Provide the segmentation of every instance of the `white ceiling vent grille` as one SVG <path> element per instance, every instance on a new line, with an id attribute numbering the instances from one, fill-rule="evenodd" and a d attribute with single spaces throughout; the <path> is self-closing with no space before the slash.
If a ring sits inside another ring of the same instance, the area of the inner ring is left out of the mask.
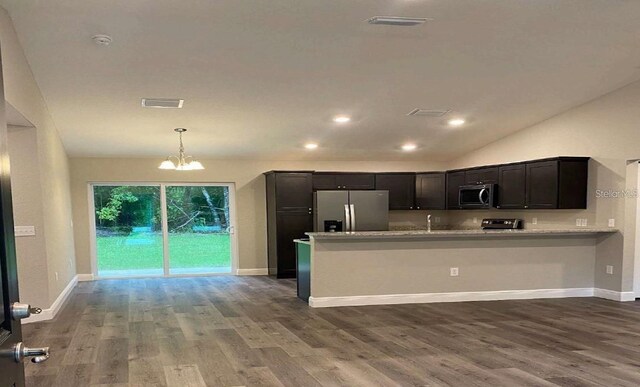
<path id="1" fill-rule="evenodd" d="M 174 99 L 152 98 L 143 98 L 141 103 L 142 107 L 149 108 L 183 108 L 184 99 Z"/>
<path id="2" fill-rule="evenodd" d="M 370 24 L 382 25 L 401 26 L 413 26 L 420 25 L 432 20 L 434 19 L 429 18 L 419 18 L 405 17 L 383 16 L 376 16 L 366 20 Z"/>
<path id="3" fill-rule="evenodd" d="M 406 114 L 409 116 L 413 116 L 434 117 L 442 117 L 451 111 L 450 109 L 448 110 L 423 109 L 417 108 Z"/>

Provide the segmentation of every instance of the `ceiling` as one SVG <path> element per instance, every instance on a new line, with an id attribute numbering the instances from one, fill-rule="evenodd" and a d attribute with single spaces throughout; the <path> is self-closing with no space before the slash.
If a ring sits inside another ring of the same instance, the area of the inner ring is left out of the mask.
<path id="1" fill-rule="evenodd" d="M 186 152 L 202 158 L 330 159 L 387 160 L 410 159 L 448 160 L 639 79 L 640 75 L 640 0 L 321 0 L 218 0 L 214 1 L 192 0 L 0 0 L 11 16 L 30 65 L 70 156 L 164 156 L 177 150 L 177 137 L 172 128 L 187 127 Z M 376 15 L 426 17 L 435 19 L 422 26 L 400 27 L 368 25 L 364 20 Z M 141 97 L 185 98 L 183 110 L 142 109 Z M 444 118 L 411 117 L 405 114 L 416 108 L 453 110 Z M 90 38 L 96 34 L 109 34 L 114 40 L 109 47 L 97 46 Z M 353 122 L 339 126 L 330 119 L 337 114 L 351 114 Z M 468 123 L 458 129 L 446 126 L 447 118 L 464 117 Z M 404 142 L 415 142 L 419 148 L 410 154 L 399 149 Z M 318 142 L 319 148 L 310 152 L 302 147 L 308 141 Z"/>

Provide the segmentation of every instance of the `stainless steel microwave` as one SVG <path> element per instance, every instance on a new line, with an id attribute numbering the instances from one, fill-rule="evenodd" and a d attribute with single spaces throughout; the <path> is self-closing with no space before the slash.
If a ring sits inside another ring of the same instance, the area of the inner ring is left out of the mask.
<path id="1" fill-rule="evenodd" d="M 460 208 L 473 209 L 485 209 L 492 208 L 494 205 L 496 190 L 496 186 L 493 184 L 483 184 L 481 185 L 470 185 L 460 186 L 459 191 L 459 204 Z"/>

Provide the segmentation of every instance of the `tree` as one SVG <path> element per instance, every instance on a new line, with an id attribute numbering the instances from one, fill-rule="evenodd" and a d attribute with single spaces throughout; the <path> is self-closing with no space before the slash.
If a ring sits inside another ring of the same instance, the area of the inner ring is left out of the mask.
<path id="1" fill-rule="evenodd" d="M 138 201 L 138 197 L 131 192 L 127 186 L 119 186 L 112 189 L 111 190 L 109 199 L 106 205 L 97 210 L 98 219 L 109 221 L 116 223 L 122 209 L 123 203 L 132 203 Z"/>

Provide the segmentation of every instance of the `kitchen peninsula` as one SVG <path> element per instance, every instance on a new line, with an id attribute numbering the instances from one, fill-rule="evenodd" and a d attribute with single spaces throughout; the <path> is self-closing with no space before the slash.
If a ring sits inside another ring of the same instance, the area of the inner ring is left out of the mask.
<path id="1" fill-rule="evenodd" d="M 570 228 L 572 229 L 480 230 L 397 231 L 335 233 L 315 232 L 307 233 L 309 241 L 297 240 L 299 257 L 299 267 L 308 273 L 301 273 L 299 287 L 307 288 L 309 306 L 316 307 L 486 300 L 598 296 L 598 289 L 594 289 L 596 244 L 618 232 L 610 228 Z"/>

